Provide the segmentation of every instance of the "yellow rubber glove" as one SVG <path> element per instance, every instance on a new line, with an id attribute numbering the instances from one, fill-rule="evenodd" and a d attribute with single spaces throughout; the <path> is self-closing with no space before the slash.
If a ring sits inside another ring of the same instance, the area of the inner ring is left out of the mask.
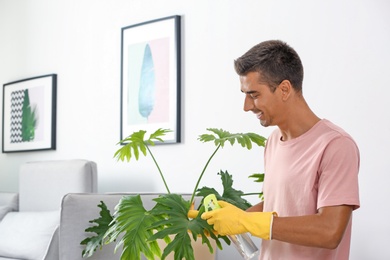
<path id="1" fill-rule="evenodd" d="M 194 204 L 192 204 L 187 214 L 187 217 L 190 219 L 194 219 L 198 216 L 199 212 L 199 211 L 194 209 Z M 209 232 L 206 230 L 204 230 L 204 234 L 208 237 L 210 236 Z M 218 235 L 216 231 L 214 231 L 212 232 L 216 235 Z"/>
<path id="2" fill-rule="evenodd" d="M 187 215 L 189 219 L 190 218 L 193 219 L 197 217 L 199 213 L 199 211 L 194 209 L 194 203 L 192 203 L 189 210 Z"/>
<path id="3" fill-rule="evenodd" d="M 193 219 L 197 217 L 199 213 L 199 212 L 198 210 L 194 210 L 190 209 L 187 215 L 189 219 L 190 218 Z"/>
<path id="4" fill-rule="evenodd" d="M 202 214 L 201 218 L 207 220 L 208 224 L 214 225 L 214 229 L 218 232 L 219 235 L 234 235 L 249 232 L 254 236 L 264 239 L 269 240 L 271 239 L 271 232 L 273 217 L 278 215 L 274 212 L 248 212 L 244 211 L 229 203 L 224 201 L 217 201 L 221 208 L 212 211 L 206 212 Z"/>

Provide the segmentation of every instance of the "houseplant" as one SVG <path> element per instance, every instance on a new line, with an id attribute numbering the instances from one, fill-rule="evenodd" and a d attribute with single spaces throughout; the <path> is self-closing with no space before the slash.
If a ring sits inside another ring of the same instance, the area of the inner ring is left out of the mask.
<path id="1" fill-rule="evenodd" d="M 222 196 L 213 188 L 205 187 L 199 188 L 200 182 L 210 162 L 218 151 L 228 142 L 232 145 L 238 143 L 244 148 L 251 149 L 253 145 L 264 146 L 266 138 L 254 133 L 239 133 L 233 134 L 221 129 L 209 128 L 209 134 L 200 135 L 198 139 L 202 142 L 213 142 L 216 148 L 207 161 L 199 177 L 189 201 L 184 199 L 181 195 L 171 193 L 164 176 L 149 146 L 154 146 L 156 141 L 163 142 L 162 137 L 171 130 L 165 129 L 159 129 L 147 138 L 145 137 L 146 131 L 142 130 L 132 134 L 120 142 L 123 146 L 113 155 L 120 161 L 129 161 L 134 157 L 137 161 L 141 153 L 145 155 L 150 154 L 168 193 L 155 199 L 156 205 L 150 210 L 146 210 L 143 206 L 140 195 L 131 195 L 122 197 L 115 209 L 115 213 L 111 214 L 103 201 L 97 206 L 101 208 L 99 218 L 89 221 L 95 225 L 85 230 L 97 234 L 87 238 L 80 243 L 86 246 L 82 257 L 89 257 L 100 247 L 108 243 L 116 242 L 116 248 L 123 246 L 121 260 L 130 259 L 140 259 L 142 254 L 148 259 L 152 259 L 156 256 L 163 259 L 173 251 L 175 259 L 181 259 L 194 260 L 194 255 L 191 240 L 202 239 L 202 243 L 208 244 L 210 252 L 214 251 L 209 239 L 215 240 L 217 246 L 222 249 L 220 239 L 224 240 L 229 244 L 227 237 L 215 235 L 212 227 L 199 217 L 204 210 L 203 204 L 198 208 L 199 214 L 194 219 L 188 218 L 188 213 L 194 201 L 195 196 L 206 196 L 212 193 L 216 195 L 217 199 L 227 201 L 242 209 L 250 207 L 250 203 L 242 197 L 245 193 L 232 187 L 233 181 L 232 176 L 226 171 L 221 171 L 220 174 L 224 190 Z M 156 239 L 162 239 L 168 244 L 162 252 L 158 245 Z M 249 176 L 259 182 L 263 181 L 263 174 L 256 173 Z M 173 241 L 169 236 L 174 235 Z"/>

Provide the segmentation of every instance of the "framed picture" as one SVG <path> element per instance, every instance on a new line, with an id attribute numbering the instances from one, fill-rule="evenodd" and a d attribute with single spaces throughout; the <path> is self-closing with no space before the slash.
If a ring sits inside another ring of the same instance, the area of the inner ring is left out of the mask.
<path id="1" fill-rule="evenodd" d="M 163 18 L 129 26 L 122 28 L 121 41 L 121 119 L 120 140 L 122 140 L 134 132 L 141 130 L 145 130 L 149 134 L 160 128 L 173 130 L 163 138 L 164 143 L 176 143 L 180 142 L 180 103 L 181 73 L 180 69 L 181 65 L 180 16 L 171 16 Z"/>
<path id="2" fill-rule="evenodd" d="M 50 75 L 38 76 L 4 84 L 3 88 L 2 143 L 2 153 L 20 152 L 44 150 L 55 150 L 56 146 L 56 87 L 57 77 L 55 73 Z"/>

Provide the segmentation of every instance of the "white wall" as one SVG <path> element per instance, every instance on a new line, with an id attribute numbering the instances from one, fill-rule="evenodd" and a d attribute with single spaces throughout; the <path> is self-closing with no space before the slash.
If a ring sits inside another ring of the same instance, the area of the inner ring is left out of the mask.
<path id="1" fill-rule="evenodd" d="M 238 79 L 233 70 L 232 61 L 261 40 L 282 39 L 294 47 L 300 54 L 305 67 L 304 93 L 307 100 L 318 116 L 330 119 L 344 128 L 356 139 L 361 151 L 361 166 L 360 177 L 361 209 L 355 211 L 351 259 L 390 259 L 388 248 L 390 228 L 388 202 L 390 195 L 389 183 L 390 125 L 389 93 L 387 78 L 390 68 L 390 2 L 386 0 L 271 1 L 198 0 L 194 1 L 170 0 L 163 1 L 151 0 L 135 1 L 69 0 L 65 1 L 41 0 L 0 0 L 0 84 L 25 78 L 52 73 L 58 74 L 57 150 L 24 153 L 0 154 L 0 191 L 18 191 L 18 166 L 26 161 L 77 158 L 86 158 L 98 162 L 100 192 L 117 191 L 165 191 L 150 158 L 143 158 L 138 162 L 130 164 L 116 162 L 113 157 L 119 137 L 120 87 L 120 33 L 122 27 L 153 19 L 174 15 L 182 15 L 182 71 L 183 104 L 182 117 L 183 140 L 181 144 L 164 145 L 153 148 L 172 192 L 192 192 L 197 177 L 213 148 L 210 144 L 200 144 L 196 138 L 208 127 L 222 128 L 234 132 L 254 131 L 267 136 L 271 130 L 260 127 L 255 117 L 242 111 L 243 97 L 239 90 Z M 201 185 L 220 185 L 217 173 L 220 169 L 227 170 L 234 176 L 236 186 L 248 192 L 261 189 L 245 177 L 250 173 L 262 171 L 262 149 L 258 148 L 249 152 L 233 147 L 226 147 L 213 161 Z"/>

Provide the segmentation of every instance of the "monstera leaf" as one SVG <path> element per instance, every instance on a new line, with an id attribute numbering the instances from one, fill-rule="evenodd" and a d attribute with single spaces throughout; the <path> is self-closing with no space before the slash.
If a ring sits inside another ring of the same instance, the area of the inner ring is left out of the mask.
<path id="1" fill-rule="evenodd" d="M 140 79 L 139 94 L 138 98 L 139 104 L 139 112 L 143 118 L 148 118 L 154 108 L 155 98 L 155 75 L 153 58 L 151 50 L 149 44 L 146 44 L 144 52 L 143 62 L 142 65 Z"/>
<path id="2" fill-rule="evenodd" d="M 37 121 L 36 107 L 33 107 L 30 105 L 29 92 L 27 88 L 25 91 L 24 89 L 24 99 L 22 107 L 22 123 L 21 121 L 22 127 L 22 140 L 28 142 L 26 141 L 30 141 L 34 140 L 35 136 L 35 132 Z"/>
<path id="3" fill-rule="evenodd" d="M 217 198 L 217 200 L 223 200 L 228 202 L 244 210 L 245 210 L 250 207 L 251 207 L 251 205 L 248 201 L 241 197 L 245 194 L 241 190 L 237 190 L 233 188 L 233 182 L 232 175 L 230 175 L 226 170 L 225 172 L 221 171 L 217 174 L 221 175 L 221 177 L 223 188 L 223 193 L 221 196 L 214 188 L 204 187 L 198 189 L 197 196 L 205 197 L 210 194 L 215 194 Z"/>
<path id="4" fill-rule="evenodd" d="M 214 141 L 215 145 L 218 146 L 224 147 L 225 142 L 228 141 L 232 146 L 237 141 L 241 146 L 250 150 L 253 142 L 259 146 L 265 146 L 266 138 L 254 133 L 231 133 L 227 131 L 221 129 L 211 128 L 206 129 L 214 134 L 203 134 L 197 139 L 203 142 L 207 142 Z"/>
<path id="5" fill-rule="evenodd" d="M 156 241 L 149 241 L 149 237 L 153 236 L 153 229 L 150 228 L 153 224 L 164 219 L 164 216 L 152 214 L 144 208 L 140 195 L 129 195 L 122 198 L 116 207 L 116 211 L 114 215 L 114 220 L 115 222 L 105 235 L 109 237 L 108 244 L 118 239 L 116 246 L 116 249 L 123 245 L 121 260 L 134 259 L 141 259 L 141 252 L 149 259 L 154 259 L 154 255 L 161 257 L 161 251 Z M 156 231 L 161 228 L 156 227 Z M 120 238 L 121 233 L 123 236 Z"/>
<path id="6" fill-rule="evenodd" d="M 159 128 L 155 132 L 150 135 L 148 139 L 145 139 L 145 135 L 146 131 L 142 130 L 135 132 L 119 142 L 118 144 L 125 145 L 117 151 L 114 155 L 117 159 L 122 161 L 126 160 L 129 162 L 134 154 L 135 159 L 137 160 L 139 159 L 140 151 L 145 157 L 148 151 L 154 162 L 159 172 L 161 178 L 165 186 L 168 193 L 170 193 L 170 191 L 164 176 L 153 154 L 149 148 L 149 145 L 154 146 L 156 141 L 164 142 L 161 137 L 170 132 L 173 130 Z"/>
<path id="7" fill-rule="evenodd" d="M 200 237 L 203 243 L 207 244 L 211 253 L 213 252 L 213 248 L 206 234 L 209 234 L 212 239 L 216 241 L 217 246 L 222 250 L 222 245 L 217 236 L 213 233 L 213 229 L 206 221 L 201 219 L 200 216 L 204 211 L 202 207 L 196 219 L 189 220 L 187 216 L 188 211 L 190 207 L 190 202 L 183 199 L 183 197 L 177 194 L 166 194 L 155 199 L 155 200 L 159 206 L 154 208 L 151 212 L 154 215 L 166 216 L 163 220 L 155 223 L 151 228 L 163 228 L 148 240 L 162 239 L 170 235 L 175 235 L 174 239 L 164 249 L 161 259 L 165 259 L 170 253 L 174 252 L 174 259 L 180 259 L 195 260 L 192 245 L 191 246 L 192 240 L 196 240 Z M 226 241 L 227 237 L 219 237 Z"/>
<path id="8" fill-rule="evenodd" d="M 249 178 L 255 179 L 252 181 L 260 183 L 264 182 L 264 180 L 265 174 L 263 173 L 255 173 L 249 176 Z M 261 193 L 257 193 L 257 194 L 260 199 L 263 199 L 263 192 L 259 192 Z M 251 194 L 247 194 L 250 195 L 254 195 L 253 193 L 249 193 Z"/>
<path id="9" fill-rule="evenodd" d="M 139 159 L 140 151 L 146 157 L 148 149 L 148 145 L 154 146 L 156 141 L 163 142 L 163 140 L 161 137 L 173 130 L 159 128 L 146 139 L 145 138 L 146 130 L 141 130 L 133 133 L 118 143 L 124 146 L 115 152 L 114 157 L 121 161 L 127 160 L 129 163 L 134 154 L 135 159 L 137 160 Z"/>
<path id="10" fill-rule="evenodd" d="M 106 233 L 105 236 L 110 236 L 108 243 L 118 240 L 116 248 L 123 247 L 121 260 L 134 259 L 134 260 L 141 259 L 141 253 L 148 259 L 152 259 L 156 256 L 164 260 L 173 251 L 175 255 L 175 259 L 182 259 L 195 260 L 191 242 L 201 237 L 203 243 L 207 244 L 211 252 L 213 249 L 208 238 L 205 233 L 210 234 L 211 238 L 216 240 L 217 246 L 222 248 L 217 236 L 212 231 L 212 227 L 199 217 L 204 210 L 200 212 L 198 217 L 192 220 L 188 219 L 187 215 L 190 205 L 189 201 L 184 200 L 179 194 L 165 194 L 153 200 L 157 203 L 149 212 L 144 208 L 142 202 L 140 195 L 124 196 L 117 206 L 114 216 L 114 223 Z M 162 253 L 158 245 L 157 239 L 162 239 L 168 244 Z M 176 235 L 172 241 L 168 235 Z M 221 237 L 223 240 L 227 237 Z M 121 234 L 123 235 L 120 239 Z"/>
<path id="11" fill-rule="evenodd" d="M 107 231 L 113 223 L 112 222 L 113 218 L 110 213 L 105 203 L 102 200 L 98 206 L 101 208 L 100 213 L 100 217 L 88 222 L 96 224 L 86 229 L 85 231 L 88 232 L 96 233 L 96 236 L 88 237 L 79 243 L 86 246 L 82 253 L 82 257 L 88 257 L 92 256 L 95 251 L 100 248 L 104 245 L 104 237 Z"/>

